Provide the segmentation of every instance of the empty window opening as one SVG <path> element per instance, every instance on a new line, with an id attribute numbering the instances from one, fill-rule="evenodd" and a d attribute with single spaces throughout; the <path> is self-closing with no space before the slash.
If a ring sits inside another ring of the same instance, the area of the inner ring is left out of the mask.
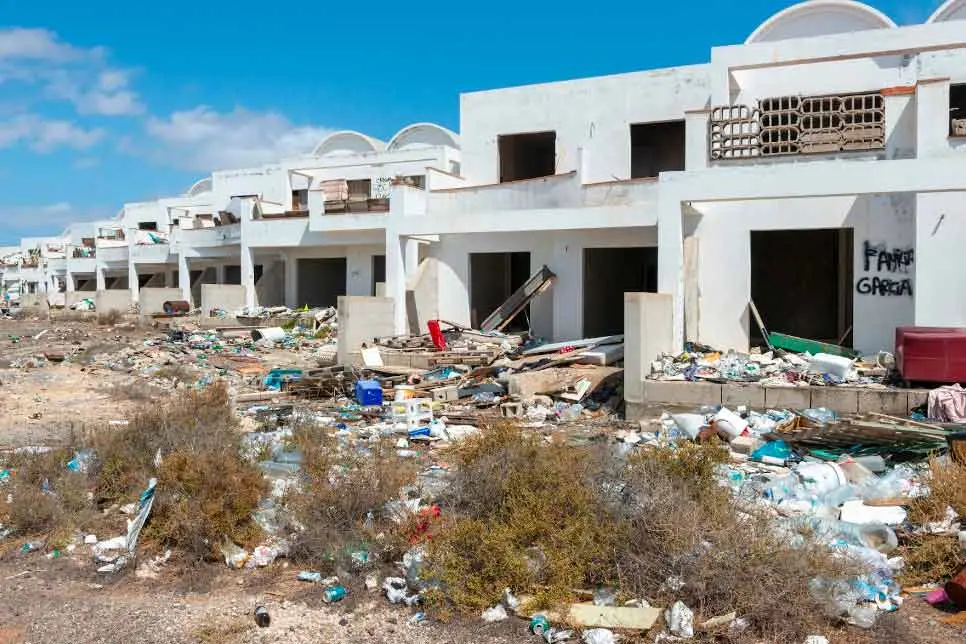
<path id="1" fill-rule="evenodd" d="M 596 337 L 624 333 L 624 292 L 656 292 L 658 253 L 656 247 L 620 247 L 616 248 L 585 248 L 583 255 L 583 336 Z"/>
<path id="2" fill-rule="evenodd" d="M 241 285 L 241 269 L 240 265 L 226 265 L 224 271 L 224 283 L 230 285 Z"/>
<path id="3" fill-rule="evenodd" d="M 498 141 L 500 169 L 500 183 L 505 182 L 551 176 L 555 174 L 556 140 L 555 131 L 548 132 L 508 135 L 502 135 L 498 137 Z"/>
<path id="4" fill-rule="evenodd" d="M 817 229 L 804 230 L 751 231 L 751 296 L 768 331 L 779 332 L 819 341 L 851 346 L 853 258 L 853 229 Z M 749 314 L 749 336 L 753 347 L 764 343 L 754 317 Z"/>
<path id="5" fill-rule="evenodd" d="M 408 175 L 401 177 L 401 182 L 405 185 L 413 187 L 420 189 L 425 189 L 425 182 L 426 180 L 425 175 Z"/>
<path id="6" fill-rule="evenodd" d="M 139 288 L 145 288 L 151 281 L 155 276 L 152 274 L 138 274 L 138 284 Z"/>
<path id="7" fill-rule="evenodd" d="M 682 120 L 631 125 L 631 178 L 657 178 L 662 171 L 683 171 L 685 167 L 685 122 Z"/>
<path id="8" fill-rule="evenodd" d="M 151 221 L 147 221 L 145 222 L 138 222 L 138 229 L 144 231 L 158 231 L 157 222 Z"/>
<path id="9" fill-rule="evenodd" d="M 345 257 L 339 258 L 306 258 L 297 260 L 297 306 L 322 307 L 337 306 L 337 297 L 346 295 L 347 263 Z"/>
<path id="10" fill-rule="evenodd" d="M 300 212 L 308 211 L 308 189 L 292 190 L 292 195 L 291 211 Z"/>
<path id="11" fill-rule="evenodd" d="M 386 259 L 385 255 L 372 255 L 372 277 L 371 294 L 374 296 L 384 296 L 385 292 L 386 268 Z"/>
<path id="12" fill-rule="evenodd" d="M 264 273 L 264 267 L 260 264 L 256 264 L 253 268 L 253 275 L 254 283 L 257 284 L 260 282 Z"/>
<path id="13" fill-rule="evenodd" d="M 518 289 L 526 283 L 531 273 L 530 252 L 506 252 L 504 253 L 474 253 L 470 255 L 470 287 L 471 325 L 476 328 Z M 525 311 L 513 319 L 503 331 L 524 331 L 529 329 L 530 310 L 528 306 Z"/>
<path id="14" fill-rule="evenodd" d="M 950 136 L 966 137 L 966 84 L 956 84 L 950 86 Z"/>

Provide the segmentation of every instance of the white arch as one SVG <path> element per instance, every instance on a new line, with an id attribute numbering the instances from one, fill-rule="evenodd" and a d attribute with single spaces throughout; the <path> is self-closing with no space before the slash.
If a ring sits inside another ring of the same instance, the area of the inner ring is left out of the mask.
<path id="1" fill-rule="evenodd" d="M 966 20 L 966 0 L 947 0 L 925 21 L 929 23 L 944 22 L 956 20 Z"/>
<path id="2" fill-rule="evenodd" d="M 745 44 L 774 41 L 796 38 L 817 36 L 885 28 L 896 28 L 896 23 L 881 11 L 855 0 L 808 0 L 789 7 L 775 14 L 759 26 L 748 38 Z"/>
<path id="3" fill-rule="evenodd" d="M 460 148 L 459 136 L 450 130 L 434 123 L 420 122 L 404 127 L 391 138 L 387 146 L 388 150 L 400 150 L 415 147 L 431 147 L 444 146 L 456 149 Z"/>
<path id="4" fill-rule="evenodd" d="M 385 150 L 385 144 L 381 141 L 358 132 L 349 130 L 335 132 L 325 137 L 314 149 L 312 153 L 315 156 L 345 155 L 369 153 Z"/>
<path id="5" fill-rule="evenodd" d="M 212 180 L 210 177 L 206 177 L 195 182 L 186 193 L 187 196 L 194 196 L 212 191 Z"/>

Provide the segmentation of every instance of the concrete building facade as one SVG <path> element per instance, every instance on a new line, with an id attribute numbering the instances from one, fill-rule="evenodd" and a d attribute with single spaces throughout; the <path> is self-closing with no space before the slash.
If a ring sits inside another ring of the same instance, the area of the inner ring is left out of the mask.
<path id="1" fill-rule="evenodd" d="M 675 344 L 688 340 L 723 348 L 746 349 L 761 339 L 749 305 L 753 301 L 769 329 L 853 346 L 862 351 L 891 350 L 895 326 L 907 324 L 966 326 L 966 291 L 957 244 L 966 231 L 966 0 L 949 0 L 923 24 L 899 27 L 884 13 L 853 0 L 811 0 L 777 12 L 738 45 L 712 47 L 706 64 L 469 93 L 460 99 L 460 135 L 426 122 L 407 127 L 385 142 L 349 130 L 330 135 L 307 156 L 248 169 L 215 171 L 181 197 L 125 206 L 114 225 L 124 232 L 123 244 L 108 234 L 96 234 L 95 287 L 108 289 L 108 276 L 125 271 L 133 302 L 143 286 L 175 287 L 202 309 L 264 305 L 333 305 L 338 295 L 385 295 L 395 300 L 395 331 L 406 332 L 435 318 L 466 325 L 477 325 L 534 272 L 546 264 L 558 277 L 553 289 L 533 302 L 521 323 L 550 340 L 611 334 L 622 330 L 624 292 L 661 292 L 672 296 Z M 41 271 L 21 263 L 3 269 L 26 284 L 48 284 L 57 270 L 51 257 Z M 204 284 L 241 287 L 215 302 L 200 301 Z M 64 274 L 82 273 L 70 259 L 78 241 L 70 238 Z"/>

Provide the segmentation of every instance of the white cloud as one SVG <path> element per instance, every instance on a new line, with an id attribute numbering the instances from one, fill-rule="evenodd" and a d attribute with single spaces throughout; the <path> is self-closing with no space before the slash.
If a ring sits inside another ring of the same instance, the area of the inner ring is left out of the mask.
<path id="1" fill-rule="evenodd" d="M 107 51 L 102 47 L 82 48 L 61 41 L 55 33 L 42 29 L 0 28 L 0 83 L 20 83 L 27 86 L 26 91 L 32 95 L 34 103 L 44 99 L 65 100 L 73 103 L 79 114 L 113 116 L 141 114 L 144 108 L 137 93 L 130 88 L 130 71 L 109 66 L 106 61 Z"/>
<path id="2" fill-rule="evenodd" d="M 71 224 L 76 222 L 102 220 L 110 217 L 109 209 L 96 207 L 79 207 L 69 202 L 62 201 L 46 204 L 28 205 L 0 204 L 0 222 L 4 222 L 0 229 L 0 245 L 18 245 L 21 238 L 38 236 L 51 237 L 59 235 Z"/>
<path id="3" fill-rule="evenodd" d="M 55 33 L 45 29 L 33 29 L 15 27 L 0 29 L 0 60 L 26 60 L 56 62 L 64 62 L 82 59 L 97 59 L 103 57 L 104 49 L 98 47 L 86 49 L 77 47 L 61 41 Z"/>
<path id="4" fill-rule="evenodd" d="M 64 147 L 79 150 L 89 149 L 103 139 L 105 131 L 99 128 L 86 129 L 69 121 L 43 118 L 35 114 L 31 114 L 0 122 L 0 148 L 12 147 L 23 143 L 36 152 L 45 153 Z"/>
<path id="5" fill-rule="evenodd" d="M 219 112 L 207 106 L 200 106 L 193 109 L 173 113 L 167 118 L 150 117 L 146 124 L 146 132 L 157 144 L 143 150 L 135 149 L 133 151 L 163 163 L 189 170 L 210 171 L 214 169 L 251 166 L 310 152 L 331 130 L 319 127 L 295 125 L 282 115 L 275 112 L 256 112 L 237 107 L 230 112 Z"/>

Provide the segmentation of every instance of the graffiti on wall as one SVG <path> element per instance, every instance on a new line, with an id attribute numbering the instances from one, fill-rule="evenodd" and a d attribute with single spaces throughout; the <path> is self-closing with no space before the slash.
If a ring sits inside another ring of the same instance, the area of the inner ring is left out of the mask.
<path id="1" fill-rule="evenodd" d="M 857 281 L 856 290 L 858 294 L 883 297 L 898 296 L 913 296 L 912 279 L 909 275 L 914 262 L 914 248 L 889 248 L 884 244 L 873 244 L 866 240 L 863 244 L 863 276 Z"/>

